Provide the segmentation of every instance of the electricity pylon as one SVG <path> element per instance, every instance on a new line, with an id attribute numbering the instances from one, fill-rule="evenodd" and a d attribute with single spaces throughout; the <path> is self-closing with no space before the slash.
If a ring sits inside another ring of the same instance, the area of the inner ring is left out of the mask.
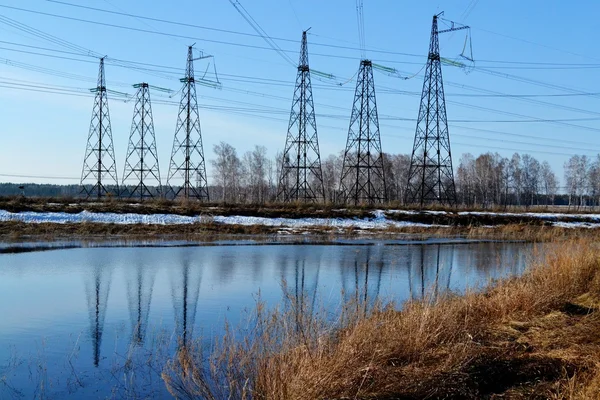
<path id="1" fill-rule="evenodd" d="M 456 204 L 456 193 L 454 180 L 443 84 L 438 34 L 469 28 L 468 26 L 455 27 L 453 22 L 449 29 L 438 31 L 438 18 L 443 12 L 433 17 L 429 51 L 415 136 L 409 171 L 405 202 L 423 205 L 436 202 L 451 205 Z"/>
<path id="2" fill-rule="evenodd" d="M 386 198 L 386 189 L 377 110 L 373 75 L 373 66 L 370 60 L 363 59 L 360 64 L 346 147 L 345 151 L 340 185 L 341 193 L 346 203 L 352 203 L 356 205 L 363 203 L 371 204 L 384 202 Z"/>
<path id="3" fill-rule="evenodd" d="M 167 181 L 168 191 L 167 195 L 173 198 L 182 197 L 186 199 L 193 198 L 200 200 L 209 200 L 205 163 L 197 101 L 193 61 L 193 47 L 189 45 L 187 58 L 186 77 L 179 80 L 183 83 L 182 95 L 174 139 Z M 174 179 L 184 179 L 181 184 L 174 182 Z M 206 58 L 204 55 L 196 59 Z"/>
<path id="4" fill-rule="evenodd" d="M 152 198 L 155 194 L 160 196 L 161 192 L 161 183 L 158 158 L 150 97 L 150 86 L 146 83 L 135 84 L 133 87 L 138 89 L 136 98 L 129 141 L 121 187 L 123 191 L 127 190 L 126 181 L 131 180 L 135 187 L 127 193 L 130 198 L 137 197 L 141 200 L 145 198 Z M 151 190 L 148 186 L 148 183 L 156 187 L 155 191 Z"/>
<path id="5" fill-rule="evenodd" d="M 104 67 L 104 58 L 101 58 L 99 70 L 97 87 L 91 90 L 95 95 L 95 99 L 87 143 L 80 184 L 82 185 L 81 193 L 86 195 L 87 198 L 94 196 L 98 198 L 104 197 L 111 193 L 115 195 L 119 193 L 117 174 L 109 112 Z M 110 187 L 114 183 L 114 192 L 111 192 Z M 107 185 L 106 179 L 110 181 Z"/>
<path id="6" fill-rule="evenodd" d="M 303 31 L 297 77 L 287 134 L 285 147 L 282 159 L 278 198 L 286 202 L 296 201 L 305 202 L 311 202 L 324 201 L 325 197 L 315 115 L 311 81 L 311 74 L 308 61 L 307 38 L 307 31 Z"/>

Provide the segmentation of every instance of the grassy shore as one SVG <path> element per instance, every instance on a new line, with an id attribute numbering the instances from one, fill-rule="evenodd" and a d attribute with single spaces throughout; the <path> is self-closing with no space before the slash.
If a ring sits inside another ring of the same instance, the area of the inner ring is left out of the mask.
<path id="1" fill-rule="evenodd" d="M 167 225 L 151 224 L 130 224 L 80 223 L 30 223 L 15 221 L 0 222 L 0 240 L 5 242 L 36 241 L 50 241 L 74 239 L 93 240 L 104 240 L 108 238 L 118 240 L 126 239 L 139 240 L 153 239 L 158 240 L 206 240 L 212 238 L 248 235 L 276 235 L 284 231 L 289 234 L 310 234 L 321 239 L 342 237 L 351 238 L 368 232 L 370 238 L 421 239 L 433 237 L 449 238 L 460 237 L 471 239 L 500 240 L 514 240 L 538 242 L 565 240 L 573 238 L 595 238 L 598 234 L 597 230 L 584 228 L 579 229 L 527 224 L 510 224 L 487 227 L 477 225 L 465 226 L 446 226 L 390 228 L 366 231 L 364 229 L 350 228 L 339 229 L 331 226 L 316 226 L 299 229 L 287 230 L 278 227 L 259 225 L 220 224 L 213 222 L 200 222 L 192 224 Z"/>
<path id="2" fill-rule="evenodd" d="M 175 214 L 188 216 L 205 215 L 234 215 L 268 217 L 299 218 L 309 217 L 346 218 L 356 217 L 361 218 L 370 216 L 372 210 L 414 210 L 415 206 L 406 206 L 399 203 L 354 206 L 341 204 L 301 203 L 234 204 L 215 202 L 208 203 L 195 201 L 158 199 L 144 200 L 107 198 L 103 199 L 87 199 L 62 197 L 48 198 L 0 197 L 0 210 L 15 212 L 31 211 L 36 212 L 57 212 L 78 213 L 83 211 L 98 212 L 153 214 Z M 448 207 L 437 205 L 429 205 L 427 211 L 445 211 L 451 214 L 462 211 L 507 213 L 523 213 L 528 212 L 539 213 L 550 212 L 568 214 L 588 214 L 600 212 L 598 208 L 583 207 L 579 208 L 559 206 L 493 206 L 483 208 L 479 206 L 466 206 Z M 429 222 L 468 225 L 474 222 L 467 217 L 437 215 L 437 219 L 422 221 Z M 511 223 L 530 221 L 525 215 L 504 220 Z M 396 220 L 402 220 L 403 215 L 397 215 Z M 494 220 L 484 221 L 493 225 Z M 419 218 L 430 218 L 423 215 Z"/>
<path id="3" fill-rule="evenodd" d="M 384 210 L 387 220 L 394 221 L 420 223 L 421 226 L 410 225 L 399 227 L 390 226 L 371 230 L 360 229 L 356 227 L 340 228 L 330 225 L 288 229 L 274 226 L 222 224 L 214 222 L 212 216 L 247 216 L 271 218 L 334 218 L 357 219 L 372 218 L 375 207 L 344 207 L 334 205 L 310 204 L 275 204 L 257 205 L 209 204 L 191 201 L 150 200 L 142 202 L 114 199 L 97 201 L 63 198 L 40 198 L 0 197 L 0 209 L 16 213 L 28 211 L 37 212 L 55 212 L 78 213 L 85 211 L 100 213 L 173 214 L 198 217 L 196 223 L 183 225 L 95 223 L 91 222 L 57 224 L 53 223 L 26 223 L 15 220 L 0 222 L 0 240 L 9 241 L 33 240 L 80 239 L 130 238 L 136 239 L 157 238 L 201 240 L 218 235 L 272 235 L 284 231 L 288 233 L 307 233 L 323 236 L 349 236 L 365 233 L 387 237 L 396 235 L 434 237 L 458 236 L 476 239 L 488 239 L 546 241 L 555 239 L 596 235 L 595 229 L 585 228 L 586 223 L 598 223 L 594 218 L 583 214 L 579 215 L 565 214 L 551 218 L 553 222 L 570 222 L 581 223 L 577 229 L 554 226 L 550 220 L 522 212 L 534 210 L 510 209 L 513 215 L 478 213 L 478 209 L 461 210 L 436 208 L 425 211 L 397 212 L 404 209 L 398 205 L 380 206 L 375 208 Z M 474 210 L 474 214 L 456 212 Z M 540 208 L 534 211 L 551 211 Z M 442 213 L 426 211 L 447 211 Z"/>
<path id="4" fill-rule="evenodd" d="M 315 399 L 456 399 L 511 398 L 600 399 L 600 257 L 598 244 L 588 240 L 574 240 L 554 244 L 540 262 L 535 263 L 523 276 L 492 283 L 484 292 L 409 302 L 398 311 L 396 305 L 382 305 L 367 312 L 360 304 L 347 304 L 334 319 L 324 313 L 298 313 L 303 304 L 267 312 L 259 303 L 252 331 L 231 329 L 205 358 L 201 348 L 183 347 L 162 375 L 170 391 L 178 398 L 306 400 Z"/>

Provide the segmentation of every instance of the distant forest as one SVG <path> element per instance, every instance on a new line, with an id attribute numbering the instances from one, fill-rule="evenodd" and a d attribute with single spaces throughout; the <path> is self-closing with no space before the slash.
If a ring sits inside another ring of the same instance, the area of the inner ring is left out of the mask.
<path id="1" fill-rule="evenodd" d="M 574 155 L 564 165 L 564 187 L 559 186 L 558 178 L 546 161 L 541 162 L 529 154 L 515 153 L 511 158 L 503 157 L 496 153 L 485 153 L 476 157 L 468 153 L 455 160 L 454 175 L 458 203 L 462 205 L 489 208 L 500 206 L 544 206 L 548 205 L 581 207 L 600 206 L 600 155 L 594 158 Z M 208 189 L 210 201 L 214 203 L 263 204 L 277 202 L 278 184 L 281 168 L 281 152 L 274 159 L 268 158 L 266 147 L 258 146 L 239 157 L 235 148 L 229 144 L 222 142 L 212 148 L 215 158 L 209 160 L 212 167 Z M 387 154 L 383 153 L 387 198 L 389 205 L 403 205 L 411 157 L 406 154 Z M 0 196 L 51 197 L 82 198 L 82 193 L 80 185 L 28 184 L 0 183 Z M 324 156 L 321 160 L 325 203 L 342 204 L 339 188 L 343 154 Z"/>

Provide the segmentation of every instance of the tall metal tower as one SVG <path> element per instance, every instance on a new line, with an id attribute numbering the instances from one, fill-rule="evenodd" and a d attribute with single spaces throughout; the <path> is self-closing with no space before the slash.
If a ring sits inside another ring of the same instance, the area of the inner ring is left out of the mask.
<path id="1" fill-rule="evenodd" d="M 108 105 L 107 92 L 104 69 L 104 56 L 100 61 L 97 87 L 91 90 L 95 95 L 95 99 L 85 155 L 80 183 L 82 187 L 81 193 L 86 195 L 87 198 L 94 196 L 98 198 L 106 196 L 110 193 L 117 195 L 119 191 L 116 166 Z M 114 191 L 111 191 L 111 186 L 114 181 Z"/>
<path id="2" fill-rule="evenodd" d="M 346 147 L 344 157 L 340 186 L 343 197 L 347 203 L 359 204 L 364 203 L 371 204 L 384 202 L 386 198 L 386 189 L 377 110 L 373 74 L 373 66 L 370 60 L 363 59 L 360 64 Z"/>
<path id="3" fill-rule="evenodd" d="M 456 195 L 453 171 L 448 127 L 444 94 L 438 36 L 439 34 L 469 28 L 468 26 L 455 27 L 453 22 L 449 29 L 438 30 L 438 19 L 443 13 L 433 16 L 430 45 L 415 136 L 409 171 L 405 202 L 423 205 L 436 202 L 451 205 L 456 204 Z"/>
<path id="4" fill-rule="evenodd" d="M 175 198 L 180 196 L 184 198 L 195 198 L 201 200 L 209 200 L 206 171 L 197 101 L 193 61 L 193 46 L 188 46 L 186 77 L 179 80 L 183 83 L 182 95 L 174 138 L 167 182 L 168 190 L 168 196 Z M 183 179 L 179 184 L 173 180 Z M 206 58 L 202 56 L 197 59 Z"/>
<path id="5" fill-rule="evenodd" d="M 146 83 L 141 83 L 132 86 L 137 89 L 137 91 L 131 129 L 121 188 L 130 198 L 137 197 L 141 200 L 145 198 L 152 198 L 156 195 L 160 196 L 161 192 L 161 184 L 159 166 L 150 98 L 150 86 Z M 129 179 L 136 186 L 131 190 L 127 190 L 126 184 Z M 156 191 L 151 190 L 147 185 L 156 186 Z"/>
<path id="6" fill-rule="evenodd" d="M 307 31 L 303 31 L 297 77 L 284 151 L 282 161 L 278 198 L 286 202 L 294 201 L 309 202 L 324 201 L 325 197 L 315 115 L 311 82 L 311 75 L 308 61 L 307 38 Z"/>
<path id="7" fill-rule="evenodd" d="M 361 204 L 371 204 L 384 202 L 386 198 L 386 189 L 377 110 L 373 72 L 373 64 L 370 60 L 366 59 L 365 32 L 363 12 L 363 0 L 357 0 L 356 4 L 359 38 L 361 50 L 361 60 L 357 78 L 357 82 L 344 157 L 340 183 L 341 194 L 346 203 Z"/>

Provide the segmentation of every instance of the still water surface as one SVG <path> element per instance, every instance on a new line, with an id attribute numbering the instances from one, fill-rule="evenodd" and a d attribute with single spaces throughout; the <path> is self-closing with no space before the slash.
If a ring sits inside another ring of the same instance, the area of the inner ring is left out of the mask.
<path id="1" fill-rule="evenodd" d="M 313 307 L 316 302 L 334 312 L 345 296 L 366 295 L 371 302 L 376 298 L 401 302 L 449 290 L 459 292 L 484 285 L 491 279 L 521 273 L 534 253 L 533 244 L 492 242 L 484 243 L 412 243 L 388 241 L 377 241 L 372 243 L 347 242 L 343 244 L 310 245 L 230 243 L 218 246 L 182 247 L 132 247 L 82 248 L 0 255 L 0 399 L 21 398 L 87 399 L 106 398 L 161 398 L 169 396 L 159 375 L 165 358 L 174 352 L 177 337 L 191 338 L 200 336 L 208 343 L 222 332 L 224 322 L 239 323 L 250 313 L 258 296 L 270 306 L 283 302 L 283 281 L 291 295 L 305 295 Z"/>

